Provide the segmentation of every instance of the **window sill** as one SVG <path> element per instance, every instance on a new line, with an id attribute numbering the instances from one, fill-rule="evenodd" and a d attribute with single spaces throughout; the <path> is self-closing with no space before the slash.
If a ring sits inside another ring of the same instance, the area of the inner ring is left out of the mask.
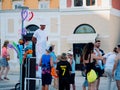
<path id="1" fill-rule="evenodd" d="M 108 7 L 102 7 L 90 6 L 87 6 L 83 7 L 78 7 L 66 8 L 61 8 L 60 11 L 66 11 L 64 12 L 69 11 L 73 11 L 71 12 L 78 11 L 89 11 L 87 10 L 91 11 L 102 10 L 110 10 L 112 8 Z"/>

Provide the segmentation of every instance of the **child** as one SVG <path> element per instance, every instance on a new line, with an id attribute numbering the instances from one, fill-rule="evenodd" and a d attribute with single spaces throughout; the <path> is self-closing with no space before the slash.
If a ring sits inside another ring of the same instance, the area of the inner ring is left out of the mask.
<path id="1" fill-rule="evenodd" d="M 56 70 L 59 77 L 59 90 L 65 90 L 63 89 L 67 90 L 70 90 L 70 80 L 69 82 L 71 71 L 71 66 L 69 62 L 67 61 L 67 57 L 65 53 L 62 53 L 61 58 L 61 60 L 57 63 L 57 67 Z"/>
<path id="2" fill-rule="evenodd" d="M 54 86 L 57 90 L 58 88 L 58 76 L 57 76 L 54 81 Z M 61 57 L 59 54 L 57 57 L 57 63 L 60 61 Z"/>

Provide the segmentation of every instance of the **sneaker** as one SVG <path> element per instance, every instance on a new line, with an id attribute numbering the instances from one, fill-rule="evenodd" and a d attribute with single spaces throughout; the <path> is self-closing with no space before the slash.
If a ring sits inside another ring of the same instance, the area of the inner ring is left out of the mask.
<path id="1" fill-rule="evenodd" d="M 5 80 L 9 80 L 9 78 L 5 77 L 4 78 Z"/>

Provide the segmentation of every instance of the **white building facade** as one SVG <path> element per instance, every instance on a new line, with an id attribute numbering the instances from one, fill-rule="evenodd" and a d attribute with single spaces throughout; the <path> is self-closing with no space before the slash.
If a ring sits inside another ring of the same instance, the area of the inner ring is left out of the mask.
<path id="1" fill-rule="evenodd" d="M 120 41 L 120 34 L 119 36 L 120 30 L 120 10 L 112 7 L 112 1 L 110 0 L 102 0 L 102 2 L 100 6 L 99 7 L 99 3 L 95 0 L 91 6 L 87 5 L 87 0 L 83 0 L 82 4 L 79 4 L 80 7 L 76 6 L 76 2 L 73 1 L 75 0 L 71 0 L 72 2 L 70 7 L 67 6 L 67 4 L 66 0 L 60 0 L 60 5 L 59 9 L 49 9 L 49 1 L 45 2 L 39 2 L 39 8 L 44 8 L 42 9 L 29 9 L 29 12 L 33 12 L 33 18 L 29 21 L 26 17 L 23 27 L 28 30 L 31 29 L 28 27 L 32 26 L 32 28 L 37 27 L 39 27 L 40 21 L 44 18 L 47 24 L 46 30 L 48 33 L 49 41 L 48 39 L 48 44 L 55 44 L 55 53 L 58 55 L 62 53 L 62 52 L 66 52 L 70 49 L 74 51 L 74 55 L 76 60 L 76 65 L 80 65 L 80 57 L 82 50 L 82 49 L 86 43 L 90 42 L 94 42 L 95 38 L 99 38 L 101 41 L 101 48 L 106 52 L 108 52 L 112 50 L 114 46 L 116 46 Z M 21 14 L 21 10 L 19 9 L 19 5 L 23 5 L 23 1 L 19 1 L 15 2 L 14 0 L 13 6 L 13 10 L 1 10 L 0 13 L 0 30 L 1 48 L 4 41 L 5 40 L 9 40 L 12 44 L 12 42 L 16 42 L 16 44 L 21 37 L 22 23 Z M 10 63 L 18 70 L 19 66 L 19 63 L 17 59 L 16 54 L 14 50 L 11 50 L 11 59 Z M 15 8 L 16 3 L 18 4 L 18 8 L 17 5 Z"/>

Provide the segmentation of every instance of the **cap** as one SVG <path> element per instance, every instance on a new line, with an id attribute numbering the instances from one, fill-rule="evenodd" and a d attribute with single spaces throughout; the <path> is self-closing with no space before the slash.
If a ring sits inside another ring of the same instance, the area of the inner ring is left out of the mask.
<path id="1" fill-rule="evenodd" d="M 54 47 L 55 45 L 54 44 L 50 44 L 50 46 Z"/>
<path id="2" fill-rule="evenodd" d="M 67 60 L 67 58 L 66 53 L 62 53 L 61 56 L 61 60 Z"/>
<path id="3" fill-rule="evenodd" d="M 62 53 L 61 55 L 62 57 L 66 57 L 66 53 Z"/>
<path id="4" fill-rule="evenodd" d="M 50 46 L 47 46 L 46 48 L 47 49 L 45 50 L 50 52 Z"/>
<path id="5" fill-rule="evenodd" d="M 40 25 L 46 25 L 47 24 L 45 20 L 44 19 L 40 19 Z"/>
<path id="6" fill-rule="evenodd" d="M 67 54 L 73 55 L 73 52 L 72 51 L 68 51 Z"/>

